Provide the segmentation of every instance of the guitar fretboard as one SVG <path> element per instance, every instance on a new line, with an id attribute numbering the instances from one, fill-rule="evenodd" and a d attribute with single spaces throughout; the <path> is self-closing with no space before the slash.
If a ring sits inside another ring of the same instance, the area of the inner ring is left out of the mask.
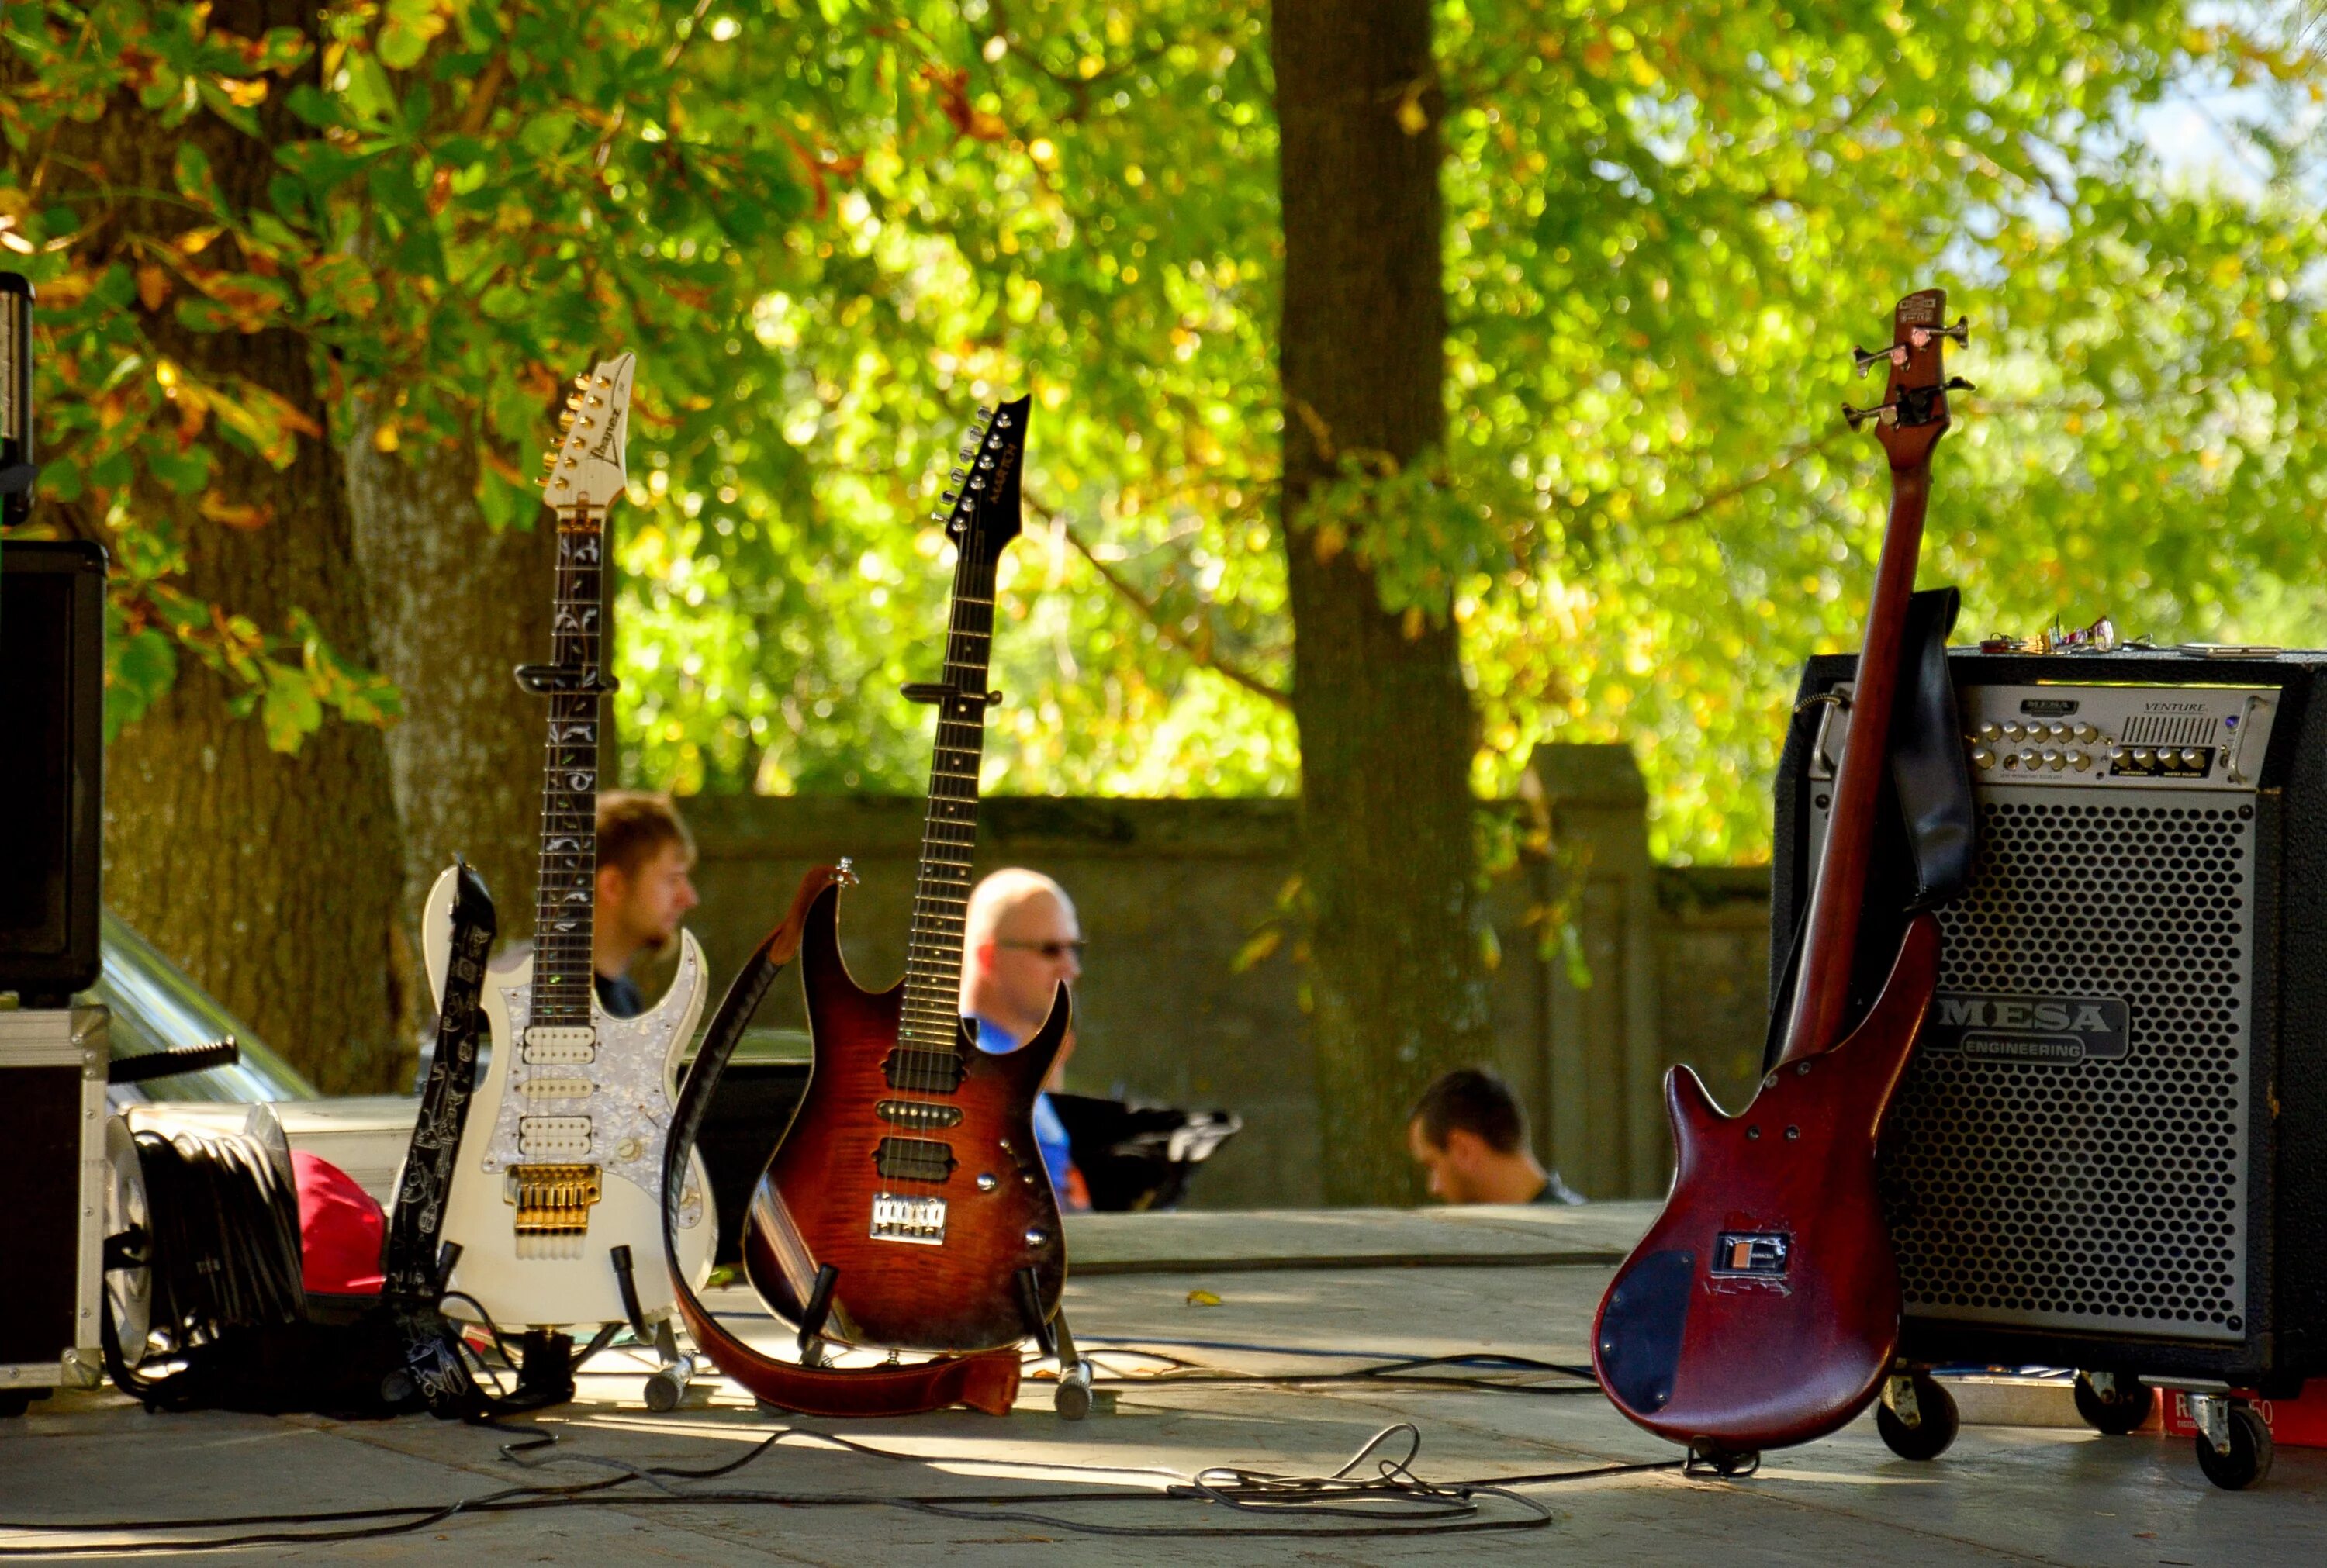
<path id="1" fill-rule="evenodd" d="M 939 709 L 908 954 L 906 987 L 900 1029 L 901 1045 L 954 1055 L 961 1031 L 960 983 L 965 919 L 976 839 L 992 630 L 995 562 L 964 554 L 957 566 L 942 683 L 953 689 Z"/>
<path id="2" fill-rule="evenodd" d="M 560 520 L 552 663 L 576 689 L 552 692 L 547 730 L 530 1023 L 588 1026 L 591 1022 L 597 803 L 601 705 L 600 695 L 603 535 L 602 520 L 584 511 Z"/>

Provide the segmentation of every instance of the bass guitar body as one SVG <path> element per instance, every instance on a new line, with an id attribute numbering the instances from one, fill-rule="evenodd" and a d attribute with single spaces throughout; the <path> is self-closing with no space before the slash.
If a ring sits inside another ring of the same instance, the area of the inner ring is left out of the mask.
<path id="1" fill-rule="evenodd" d="M 1033 1107 L 1069 1025 L 1064 986 L 1043 1028 L 1022 1048 L 1004 1055 L 981 1052 L 965 1023 L 950 1057 L 900 1044 L 905 984 L 874 994 L 860 988 L 849 975 L 837 941 L 837 885 L 817 896 L 806 920 L 799 958 L 813 1041 L 812 1078 L 790 1128 L 756 1186 L 743 1234 L 749 1280 L 771 1307 L 797 1322 L 808 1314 L 822 1267 L 834 1269 L 821 1334 L 855 1346 L 962 1353 L 1015 1343 L 1055 1312 L 1066 1275 L 1060 1213 L 1033 1131 Z"/>
<path id="2" fill-rule="evenodd" d="M 1883 993 L 1862 1023 L 1836 1048 L 1773 1069 L 1742 1115 L 1724 1115 L 1687 1067 L 1669 1073 L 1666 1091 L 1677 1161 L 1674 1189 L 1659 1220 L 1618 1271 L 1593 1326 L 1594 1358 L 1609 1396 L 1628 1417 L 1658 1434 L 1706 1454 L 1738 1453 L 1813 1440 L 1844 1424 L 1864 1407 L 1889 1370 L 1899 1337 L 1900 1295 L 1896 1266 L 1877 1196 L 1875 1139 L 1935 991 L 1939 947 L 1938 922 L 1926 914 L 1911 922 Z"/>
<path id="3" fill-rule="evenodd" d="M 480 1305 L 504 1330 L 589 1326 L 626 1321 L 630 1314 L 612 1250 L 627 1246 L 639 1311 L 649 1319 L 668 1313 L 675 1298 L 662 1258 L 662 1153 L 676 1096 L 674 1072 L 704 1005 L 705 965 L 693 935 L 682 932 L 678 976 L 655 1007 L 633 1019 L 615 1019 L 593 1007 L 589 1029 L 528 1045 L 536 973 L 529 955 L 509 956 L 489 966 L 480 1002 L 492 1044 L 488 1069 L 464 1129 L 446 1203 L 442 1239 L 461 1248 L 451 1279 L 447 1315 L 475 1320 Z M 717 1235 L 708 1182 L 698 1158 L 690 1164 L 677 1218 L 679 1255 L 695 1283 L 708 1277 Z M 440 877 L 424 914 L 424 939 L 432 985 L 441 1000 L 454 872 Z"/>

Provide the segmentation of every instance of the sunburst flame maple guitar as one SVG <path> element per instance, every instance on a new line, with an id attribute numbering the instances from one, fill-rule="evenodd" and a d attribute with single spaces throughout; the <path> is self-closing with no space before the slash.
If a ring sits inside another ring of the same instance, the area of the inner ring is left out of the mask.
<path id="1" fill-rule="evenodd" d="M 546 455 L 545 496 L 558 527 L 552 663 L 519 669 L 520 686 L 548 699 L 534 950 L 492 964 L 481 998 L 492 1044 L 489 1070 L 463 1133 L 447 1203 L 443 1239 L 459 1247 L 446 1311 L 473 1318 L 477 1304 L 508 1330 L 596 1325 L 667 1314 L 673 1300 L 661 1241 L 664 1145 L 675 1097 L 675 1069 L 704 1005 L 704 958 L 692 935 L 682 931 L 677 977 L 656 1006 L 634 1019 L 613 1019 L 595 1004 L 593 959 L 601 698 L 615 687 L 601 665 L 606 517 L 627 486 L 625 443 L 635 357 L 624 352 L 576 379 L 568 399 L 560 446 Z M 708 1273 L 715 1237 L 706 1178 L 695 1162 L 679 1204 L 679 1255 L 696 1279 Z M 423 919 L 431 986 L 442 1005 L 455 873 L 448 870 L 435 886 Z"/>
<path id="2" fill-rule="evenodd" d="M 1944 324 L 1945 293 L 1930 289 L 1899 302 L 1891 348 L 1858 356 L 1860 369 L 1887 365 L 1886 400 L 1871 409 L 1844 408 L 1854 429 L 1870 420 L 1889 460 L 1892 490 L 1826 843 L 1802 941 L 1800 971 L 1776 1062 L 1743 1115 L 1724 1116 L 1686 1066 L 1668 1075 L 1666 1094 L 1677 1159 L 1674 1185 L 1661 1215 L 1612 1281 L 1593 1326 L 1593 1362 L 1609 1396 L 1626 1415 L 1649 1431 L 1717 1459 L 1808 1441 L 1847 1423 L 1874 1395 L 1891 1365 L 1899 1336 L 1900 1282 L 1877 1196 L 1875 1138 L 1936 988 L 1939 928 L 1928 912 L 1911 919 L 1877 1000 L 1846 1039 L 1849 990 L 1864 904 L 1876 811 L 1929 490 L 1930 453 L 1949 425 L 1946 391 L 1964 386 L 1942 371 L 1943 342 L 1967 340 L 1966 323 Z"/>
<path id="3" fill-rule="evenodd" d="M 941 518 L 958 550 L 942 681 L 906 687 L 906 695 L 939 711 L 905 979 L 881 994 L 864 992 L 849 975 L 837 946 L 837 883 L 821 888 L 807 911 L 799 959 L 814 1047 L 811 1078 L 802 1103 L 755 1190 L 743 1237 L 747 1274 L 764 1301 L 798 1324 L 810 1351 L 818 1336 L 854 1345 L 946 1352 L 993 1349 L 1033 1335 L 1055 1314 L 1066 1269 L 1058 1208 L 1033 1134 L 1032 1107 L 1069 1025 L 1068 990 L 1061 985 L 1044 1027 L 1015 1052 L 985 1054 L 959 1013 L 960 977 L 986 713 L 999 695 L 987 690 L 996 561 L 1020 528 L 1020 488 L 1029 399 L 998 407 L 964 451 Z"/>

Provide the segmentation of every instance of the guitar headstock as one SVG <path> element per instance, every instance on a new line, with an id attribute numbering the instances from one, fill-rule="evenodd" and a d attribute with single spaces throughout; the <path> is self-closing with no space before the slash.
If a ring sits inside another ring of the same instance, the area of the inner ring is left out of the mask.
<path id="1" fill-rule="evenodd" d="M 1031 397 L 1022 397 L 991 409 L 982 408 L 950 475 L 942 505 L 930 516 L 943 525 L 964 557 L 993 560 L 1021 530 L 1021 480 Z"/>
<path id="2" fill-rule="evenodd" d="M 559 421 L 561 435 L 559 447 L 544 454 L 545 501 L 565 518 L 583 512 L 602 515 L 627 490 L 626 451 L 628 416 L 635 363 L 635 355 L 624 352 L 599 363 L 591 374 L 576 377 Z"/>
<path id="3" fill-rule="evenodd" d="M 1846 402 L 1841 408 L 1854 431 L 1868 419 L 1876 421 L 1876 435 L 1895 471 L 1922 465 L 1951 421 L 1945 394 L 1949 390 L 1973 390 L 1971 382 L 1947 375 L 1943 362 L 1944 343 L 1950 338 L 1959 345 L 1967 345 L 1967 316 L 1945 325 L 1945 290 L 1930 288 L 1902 298 L 1894 313 L 1894 341 L 1889 349 L 1874 352 L 1854 349 L 1857 374 L 1863 375 L 1878 363 L 1889 367 L 1883 402 L 1861 409 Z"/>

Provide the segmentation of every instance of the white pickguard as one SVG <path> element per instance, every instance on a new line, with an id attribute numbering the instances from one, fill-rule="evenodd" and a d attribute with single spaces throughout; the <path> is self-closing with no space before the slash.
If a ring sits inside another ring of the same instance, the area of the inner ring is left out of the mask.
<path id="1" fill-rule="evenodd" d="M 674 1298 L 663 1254 L 661 1170 L 676 1091 L 676 1067 L 704 1006 L 705 961 L 692 935 L 682 932 L 680 962 L 672 986 L 656 1006 L 634 1019 L 614 1019 L 592 1007 L 595 1050 L 590 1062 L 562 1065 L 528 1063 L 522 1042 L 529 1011 L 532 969 L 529 955 L 499 959 L 488 970 L 481 999 L 492 1045 L 487 1075 L 472 1104 L 452 1181 L 443 1238 L 462 1247 L 450 1288 L 474 1296 L 501 1329 L 593 1327 L 626 1318 L 609 1250 L 628 1245 L 641 1310 L 650 1319 L 668 1313 Z M 602 1172 L 600 1200 L 590 1208 L 586 1234 L 550 1244 L 530 1236 L 520 1247 L 505 1172 L 518 1162 L 595 1164 Z M 698 1154 L 690 1161 L 677 1235 L 679 1261 L 696 1284 L 708 1276 L 716 1237 L 708 1181 Z M 424 948 L 432 992 L 442 1002 L 456 873 L 447 870 L 433 888 L 424 916 Z M 552 1154 L 519 1154 L 520 1117 L 571 1118 L 587 1123 L 587 1149 Z M 458 1300 L 446 1302 L 448 1314 L 473 1318 L 475 1311 Z M 527 1083 L 555 1086 L 556 1093 L 528 1093 Z"/>

